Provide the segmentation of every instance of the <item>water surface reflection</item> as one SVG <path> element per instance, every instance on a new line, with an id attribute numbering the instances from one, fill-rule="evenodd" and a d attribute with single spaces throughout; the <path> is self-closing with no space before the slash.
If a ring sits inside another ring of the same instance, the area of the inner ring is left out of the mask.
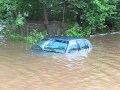
<path id="1" fill-rule="evenodd" d="M 40 55 L 36 55 L 29 53 L 31 52 L 26 51 L 26 44 L 19 42 L 8 42 L 1 45 L 0 46 L 0 90 L 120 90 L 120 82 L 119 84 L 120 78 L 120 35 L 118 34 L 115 35 L 111 35 L 94 37 L 90 39 L 90 40 L 94 46 L 94 48 L 88 53 L 89 49 L 88 51 L 82 51 L 80 52 L 84 52 L 85 55 L 83 55 L 77 54 L 77 56 L 67 55 L 44 55 L 46 56 Z"/>

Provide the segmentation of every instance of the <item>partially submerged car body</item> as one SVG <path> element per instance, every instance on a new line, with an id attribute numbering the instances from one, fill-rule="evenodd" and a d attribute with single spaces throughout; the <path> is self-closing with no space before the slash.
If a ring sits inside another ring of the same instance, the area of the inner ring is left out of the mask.
<path id="1" fill-rule="evenodd" d="M 92 45 L 89 40 L 88 40 L 84 38 L 70 37 L 59 36 L 56 36 L 52 37 L 47 37 L 40 41 L 36 44 L 33 46 L 32 45 L 32 50 L 34 50 L 41 53 L 73 53 L 77 51 L 80 51 L 82 49 L 92 48 Z"/>

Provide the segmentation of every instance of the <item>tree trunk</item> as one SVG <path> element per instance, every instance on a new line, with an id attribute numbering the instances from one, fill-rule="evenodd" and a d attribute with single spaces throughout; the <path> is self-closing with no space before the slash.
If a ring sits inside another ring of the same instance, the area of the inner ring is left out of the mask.
<path id="1" fill-rule="evenodd" d="M 64 0 L 63 5 L 62 18 L 62 29 L 61 34 L 63 34 L 63 30 L 65 27 L 64 21 L 65 19 L 65 8 L 66 10 L 65 4 L 65 0 Z"/>
<path id="2" fill-rule="evenodd" d="M 13 13 L 14 18 L 17 18 L 18 14 L 16 10 L 14 10 Z"/>
<path id="3" fill-rule="evenodd" d="M 21 26 L 18 26 L 18 28 L 20 35 L 24 36 L 23 35 L 23 31 Z"/>
<path id="4" fill-rule="evenodd" d="M 50 35 L 48 28 L 49 21 L 48 20 L 47 9 L 45 4 L 43 4 L 43 9 L 44 19 L 44 23 L 47 30 L 48 35 Z"/>

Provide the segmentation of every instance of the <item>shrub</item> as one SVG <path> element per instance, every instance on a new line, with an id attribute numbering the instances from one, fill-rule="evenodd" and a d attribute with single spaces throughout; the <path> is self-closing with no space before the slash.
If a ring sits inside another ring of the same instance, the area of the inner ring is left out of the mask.
<path id="1" fill-rule="evenodd" d="M 43 39 L 47 34 L 47 32 L 39 32 L 36 30 L 34 30 L 30 32 L 27 37 L 24 38 L 28 43 L 33 44 L 34 44 L 39 40 Z"/>
<path id="2" fill-rule="evenodd" d="M 70 37 L 72 36 L 81 37 L 79 38 L 84 37 L 91 34 L 91 29 L 92 28 L 88 27 L 83 28 L 81 27 L 77 24 L 76 23 L 73 27 L 67 30 L 66 30 L 65 34 L 66 36 L 70 36 Z"/>
<path id="3" fill-rule="evenodd" d="M 5 36 L 6 37 L 10 40 L 17 41 L 21 40 L 19 41 L 23 40 L 23 36 L 20 35 L 20 34 L 13 32 L 10 30 L 5 30 L 3 33 Z"/>

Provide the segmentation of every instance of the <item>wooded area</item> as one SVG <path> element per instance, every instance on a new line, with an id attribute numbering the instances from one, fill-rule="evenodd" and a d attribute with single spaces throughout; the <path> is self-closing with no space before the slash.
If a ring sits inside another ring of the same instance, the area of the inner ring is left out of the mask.
<path id="1" fill-rule="evenodd" d="M 23 31 L 27 29 L 28 28 L 24 29 L 22 27 L 26 25 L 28 24 L 26 23 L 32 22 L 36 22 L 42 25 L 45 28 L 40 28 L 44 30 L 39 30 L 41 31 L 45 31 L 47 35 L 63 35 L 74 36 L 83 37 L 88 35 L 93 34 L 100 32 L 108 32 L 119 31 L 120 29 L 120 25 L 119 27 L 120 21 L 120 0 L 0 0 L 0 22 L 1 24 L 5 24 L 7 26 L 6 29 L 10 31 L 13 31 L 13 30 L 19 32 L 20 35 L 22 35 L 26 32 Z M 55 30 L 54 29 L 50 27 L 55 27 L 55 26 L 59 28 L 54 28 Z M 13 32 L 12 33 L 9 34 L 13 34 Z M 56 24 L 57 21 L 57 26 Z"/>

